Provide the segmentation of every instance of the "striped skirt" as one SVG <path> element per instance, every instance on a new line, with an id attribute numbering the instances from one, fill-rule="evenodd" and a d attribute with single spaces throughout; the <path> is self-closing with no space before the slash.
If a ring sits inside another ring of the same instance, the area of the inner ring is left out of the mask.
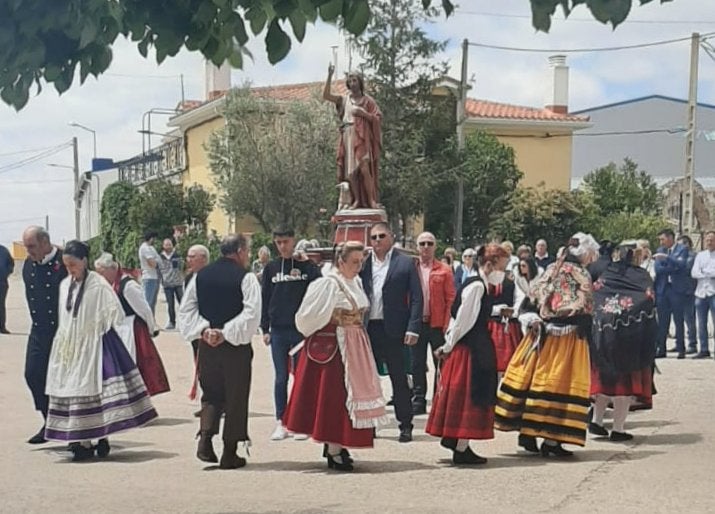
<path id="1" fill-rule="evenodd" d="M 111 434 L 140 426 L 158 416 L 149 399 L 146 387 L 138 370 L 122 341 L 114 331 L 110 330 L 103 338 L 102 347 L 102 390 L 100 395 L 80 397 L 49 397 L 49 408 L 46 423 L 45 437 L 49 440 L 73 442 L 104 438 Z"/>
<path id="2" fill-rule="evenodd" d="M 511 360 L 497 395 L 497 403 L 495 411 L 495 428 L 502 431 L 519 431 L 523 434 L 581 446 L 585 444 L 590 391 L 590 367 L 588 343 L 574 331 L 563 335 L 548 334 L 540 350 L 530 351 L 533 341 L 528 334 L 520 344 Z"/>

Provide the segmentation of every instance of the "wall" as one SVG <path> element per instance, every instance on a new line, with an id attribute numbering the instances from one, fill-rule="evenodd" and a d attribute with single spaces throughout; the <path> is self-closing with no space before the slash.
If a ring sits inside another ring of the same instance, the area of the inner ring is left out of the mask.
<path id="1" fill-rule="evenodd" d="M 685 166 L 685 134 L 681 132 L 672 134 L 662 133 L 575 137 L 574 143 L 573 174 L 574 178 L 582 177 L 589 172 L 610 162 L 621 163 L 625 157 L 629 157 L 645 170 L 655 177 L 677 177 L 683 175 Z M 578 132 L 584 134 L 599 132 L 616 132 L 646 130 L 658 130 L 684 128 L 687 123 L 687 103 L 657 97 L 642 101 L 583 111 L 578 114 L 589 115 L 593 124 L 591 128 Z M 698 134 L 695 147 L 695 177 L 713 176 L 715 172 L 715 141 L 706 141 L 704 131 L 715 131 L 715 108 L 699 106 L 696 113 Z"/>
<path id="2" fill-rule="evenodd" d="M 543 137 L 546 132 L 534 131 L 518 131 L 513 129 L 473 126 L 467 128 L 467 132 L 480 129 L 495 135 L 500 142 L 514 148 L 516 164 L 524 175 L 521 184 L 528 187 L 535 187 L 543 183 L 547 189 L 569 190 L 571 181 L 572 136 L 568 134 L 557 135 L 553 137 Z"/>

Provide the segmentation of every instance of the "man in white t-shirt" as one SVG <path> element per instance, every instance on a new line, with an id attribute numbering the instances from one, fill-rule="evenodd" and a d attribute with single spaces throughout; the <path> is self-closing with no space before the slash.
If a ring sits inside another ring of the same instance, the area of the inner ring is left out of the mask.
<path id="1" fill-rule="evenodd" d="M 138 252 L 142 278 L 142 285 L 145 297 L 152 310 L 152 314 L 154 314 L 156 305 L 159 287 L 159 281 L 158 264 L 160 257 L 153 244 L 157 236 L 156 232 L 147 232 L 144 237 L 144 241 L 140 246 Z"/>

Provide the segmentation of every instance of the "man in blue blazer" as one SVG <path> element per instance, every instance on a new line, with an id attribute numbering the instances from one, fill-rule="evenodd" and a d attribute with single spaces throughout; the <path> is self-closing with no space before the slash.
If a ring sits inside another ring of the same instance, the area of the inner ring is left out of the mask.
<path id="1" fill-rule="evenodd" d="M 655 261 L 655 290 L 659 329 L 656 351 L 656 358 L 666 357 L 666 342 L 672 317 L 675 324 L 676 349 L 679 360 L 685 358 L 684 325 L 684 309 L 690 284 L 690 275 L 687 268 L 689 253 L 685 246 L 675 243 L 675 236 L 672 229 L 664 229 L 658 235 L 660 246 L 654 255 Z"/>
<path id="2" fill-rule="evenodd" d="M 411 394 L 408 384 L 404 356 L 404 347 L 416 345 L 421 328 L 423 304 L 422 291 L 420 280 L 414 260 L 394 249 L 394 236 L 387 224 L 382 222 L 372 226 L 371 233 L 372 255 L 366 259 L 361 275 L 365 291 L 371 302 L 368 326 L 368 332 L 376 359 L 386 363 L 393 390 L 393 399 L 400 430 L 399 441 L 404 443 L 412 441 L 412 414 Z"/>

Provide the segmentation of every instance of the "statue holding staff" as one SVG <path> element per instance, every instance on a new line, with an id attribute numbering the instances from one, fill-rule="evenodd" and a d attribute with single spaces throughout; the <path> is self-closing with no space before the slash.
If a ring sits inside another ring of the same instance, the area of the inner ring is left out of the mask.
<path id="1" fill-rule="evenodd" d="M 337 113 L 340 120 L 340 135 L 337 153 L 338 183 L 348 182 L 351 196 L 350 209 L 365 208 L 379 209 L 378 200 L 379 159 L 381 148 L 381 123 L 382 115 L 378 106 L 374 99 L 364 93 L 364 82 L 362 76 L 354 72 L 349 73 L 346 82 L 348 92 L 343 96 L 334 95 L 330 89 L 335 67 L 331 64 L 328 69 L 328 75 L 323 94 L 324 99 L 335 104 Z"/>

